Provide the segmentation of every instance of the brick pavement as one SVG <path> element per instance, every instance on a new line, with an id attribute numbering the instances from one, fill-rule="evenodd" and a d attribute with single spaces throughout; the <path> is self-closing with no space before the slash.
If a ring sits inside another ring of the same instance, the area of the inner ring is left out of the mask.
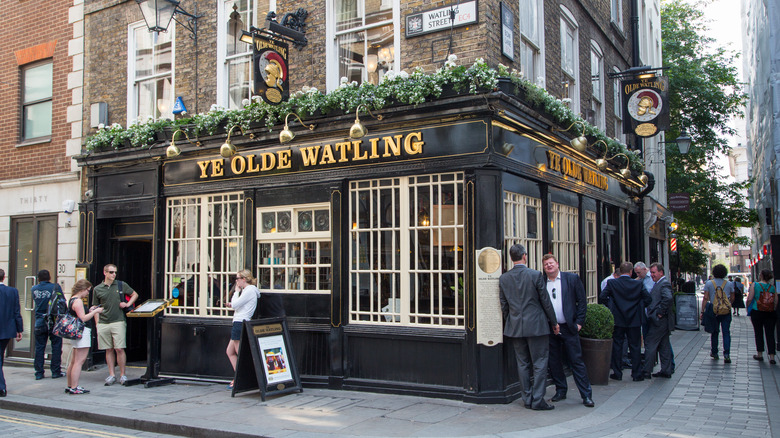
<path id="1" fill-rule="evenodd" d="M 537 412 L 523 409 L 519 400 L 507 405 L 476 405 L 456 401 L 396 395 L 306 388 L 303 393 L 269 398 L 263 403 L 257 393 L 248 393 L 232 398 L 223 384 L 180 381 L 173 385 L 155 388 L 102 386 L 105 370 L 82 373 L 82 385 L 93 391 L 89 395 L 73 396 L 63 393 L 64 381 L 48 379 L 35 382 L 30 365 L 5 367 L 10 396 L 0 400 L 0 409 L 8 414 L 15 410 L 66 417 L 76 415 L 85 421 L 136 429 L 148 432 L 192 436 L 349 437 L 402 436 L 451 437 L 679 437 L 780 437 L 780 419 L 767 415 L 780 409 L 780 366 L 754 361 L 753 330 L 747 317 L 741 316 L 732 322 L 732 364 L 712 360 L 709 356 L 709 335 L 703 332 L 675 331 L 672 338 L 678 370 L 672 378 L 640 382 L 622 381 L 594 387 L 595 409 L 582 407 L 572 381 L 568 400 L 556 403 L 555 411 Z M 144 369 L 131 369 L 130 378 L 142 374 Z M 552 396 L 555 388 L 549 387 L 547 396 Z"/>

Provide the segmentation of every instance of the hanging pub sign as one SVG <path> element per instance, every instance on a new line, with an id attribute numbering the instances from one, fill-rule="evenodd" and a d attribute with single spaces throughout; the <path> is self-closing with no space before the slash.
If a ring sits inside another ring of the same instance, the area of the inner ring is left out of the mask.
<path id="1" fill-rule="evenodd" d="M 628 115 L 628 123 L 624 123 L 624 133 L 636 135 L 642 137 L 652 137 L 660 131 L 668 130 L 669 124 L 668 78 L 664 76 L 654 76 L 621 81 L 622 105 L 624 114 Z"/>
<path id="2" fill-rule="evenodd" d="M 276 105 L 289 99 L 288 49 L 288 45 L 280 41 L 267 38 L 261 35 L 254 35 L 253 42 L 253 70 L 254 75 L 253 94 L 261 96 L 266 103 Z"/>

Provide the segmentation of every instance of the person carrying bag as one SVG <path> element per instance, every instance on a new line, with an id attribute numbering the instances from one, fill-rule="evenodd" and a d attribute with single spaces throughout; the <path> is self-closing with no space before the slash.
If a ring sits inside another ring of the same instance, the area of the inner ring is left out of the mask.
<path id="1" fill-rule="evenodd" d="M 777 320 L 776 310 L 778 301 L 778 296 L 774 285 L 770 283 L 773 279 L 773 275 L 770 270 L 765 269 L 760 272 L 758 281 L 753 283 L 748 295 L 749 309 L 749 315 L 754 328 L 755 339 L 757 354 L 752 357 L 758 361 L 764 361 L 763 354 L 765 348 L 764 341 L 766 339 L 769 358 L 769 363 L 773 365 L 776 364 L 775 355 L 776 351 L 775 336 L 775 327 Z"/>

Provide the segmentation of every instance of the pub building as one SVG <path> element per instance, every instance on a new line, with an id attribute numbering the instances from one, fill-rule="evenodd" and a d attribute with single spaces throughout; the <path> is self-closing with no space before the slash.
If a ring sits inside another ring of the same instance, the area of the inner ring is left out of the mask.
<path id="1" fill-rule="evenodd" d="M 82 211 L 84 260 L 115 262 L 126 281 L 141 293 L 141 299 L 158 298 L 174 299 L 162 322 L 160 374 L 210 379 L 230 379 L 232 371 L 223 351 L 229 337 L 232 311 L 225 306 L 237 271 L 246 267 L 256 274 L 259 291 L 282 295 L 300 375 L 306 385 L 350 389 L 384 390 L 458 398 L 476 402 L 505 402 L 517 397 L 518 388 L 511 344 L 477 345 L 478 289 L 475 278 L 476 251 L 489 246 L 501 252 L 503 267 L 511 268 L 507 248 L 519 242 L 529 250 L 529 265 L 540 270 L 542 254 L 553 252 L 564 270 L 581 274 L 590 301 L 595 301 L 599 281 L 616 261 L 629 260 L 631 243 L 638 235 L 634 197 L 643 189 L 637 178 L 625 179 L 615 171 L 599 172 L 592 157 L 570 148 L 568 137 L 553 131 L 551 122 L 512 96 L 499 91 L 475 95 L 458 95 L 415 106 L 398 106 L 382 110 L 383 120 L 364 119 L 369 134 L 358 140 L 349 138 L 352 115 L 319 118 L 314 132 L 302 128 L 292 142 L 281 146 L 276 131 L 231 136 L 238 153 L 227 159 L 218 154 L 225 134 L 202 140 L 202 147 L 184 147 L 181 156 L 165 158 L 165 142 L 144 150 L 94 153 L 80 157 L 93 195 Z M 152 291 L 142 288 L 143 277 L 151 275 Z M 91 268 L 99 273 L 104 262 L 96 262 Z M 501 320 L 500 310 L 486 319 Z"/>
<path id="2" fill-rule="evenodd" d="M 492 247 L 499 256 L 496 275 L 512 266 L 507 249 L 517 242 L 528 248 L 530 268 L 541 269 L 542 254 L 555 253 L 563 270 L 578 273 L 585 283 L 589 302 L 595 302 L 600 280 L 612 272 L 616 263 L 639 259 L 644 252 L 642 199 L 653 186 L 644 184 L 636 171 L 628 175 L 614 161 L 603 171 L 594 163 L 602 156 L 592 147 L 581 153 L 569 144 L 577 136 L 509 90 L 501 87 L 476 94 L 452 92 L 418 105 L 393 104 L 374 112 L 356 111 L 368 133 L 358 139 L 349 136 L 356 114 L 336 112 L 305 118 L 306 128 L 289 118 L 293 141 L 280 143 L 281 123 L 269 131 L 261 122 L 249 131 L 228 126 L 211 136 L 173 136 L 181 154 L 167 157 L 170 138 L 139 148 L 85 152 L 75 159 L 85 171 L 78 258 L 93 282 L 101 281 L 105 263 L 117 264 L 120 278 L 140 293 L 139 303 L 151 298 L 172 300 L 162 315 L 159 375 L 211 381 L 229 381 L 234 373 L 225 354 L 233 313 L 227 306 L 238 270 L 252 270 L 262 294 L 279 294 L 284 306 L 298 371 L 305 387 L 376 391 L 459 399 L 477 403 L 507 403 L 520 396 L 512 343 L 503 342 L 496 289 L 480 279 L 479 253 Z M 132 361 L 146 356 L 146 321 L 131 317 L 128 329 L 128 355 Z M 232 145 L 237 153 L 226 158 L 219 151 Z"/>

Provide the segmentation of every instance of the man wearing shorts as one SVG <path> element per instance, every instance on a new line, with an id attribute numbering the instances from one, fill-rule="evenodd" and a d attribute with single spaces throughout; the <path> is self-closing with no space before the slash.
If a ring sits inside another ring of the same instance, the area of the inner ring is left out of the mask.
<path id="1" fill-rule="evenodd" d="M 122 294 L 131 296 L 127 302 L 120 298 L 120 294 L 116 279 L 117 275 L 117 266 L 108 263 L 104 268 L 104 281 L 93 288 L 92 305 L 100 305 L 104 309 L 98 319 L 97 328 L 98 348 L 105 351 L 105 356 L 109 374 L 105 381 L 106 386 L 113 385 L 117 380 L 115 376 L 115 366 L 118 362 L 120 373 L 119 383 L 124 385 L 128 379 L 125 372 L 126 366 L 126 323 L 124 308 L 131 306 L 138 298 L 138 294 L 126 283 L 122 283 Z"/>

